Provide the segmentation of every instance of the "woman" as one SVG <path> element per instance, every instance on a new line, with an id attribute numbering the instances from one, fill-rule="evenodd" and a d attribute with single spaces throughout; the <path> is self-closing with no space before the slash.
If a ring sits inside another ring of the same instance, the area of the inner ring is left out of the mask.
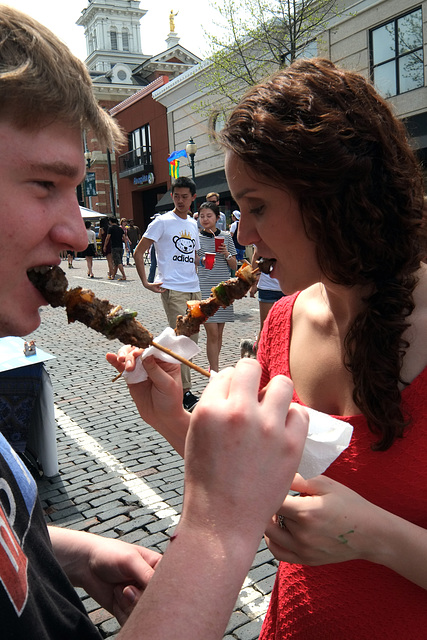
<path id="1" fill-rule="evenodd" d="M 87 235 L 88 245 L 86 249 L 83 253 L 83 255 L 86 259 L 89 278 L 94 278 L 93 269 L 93 259 L 96 255 L 96 235 L 91 227 L 91 223 L 89 220 L 85 220 L 85 224 Z"/>
<path id="2" fill-rule="evenodd" d="M 232 222 L 229 229 L 236 249 L 237 260 L 242 261 L 244 258 L 246 247 L 239 242 L 237 237 L 238 235 L 238 228 L 240 217 L 240 211 L 236 210 L 232 212 Z"/>
<path id="3" fill-rule="evenodd" d="M 120 225 L 124 232 L 123 239 L 123 248 L 124 254 L 126 257 L 126 265 L 131 267 L 130 263 L 131 245 L 128 233 L 127 219 L 125 218 L 121 218 L 120 223 Z"/>
<path id="4" fill-rule="evenodd" d="M 294 383 L 294 401 L 330 414 L 354 426 L 353 438 L 348 448 L 321 476 L 306 481 L 297 476 L 292 487 L 302 495 L 287 498 L 267 530 L 268 546 L 281 562 L 260 639 L 349 640 L 424 637 L 427 618 L 427 497 L 426 487 L 427 426 L 427 266 L 420 260 L 426 256 L 423 213 L 423 180 L 403 126 L 363 76 L 336 68 L 330 61 L 299 60 L 249 91 L 234 110 L 220 136 L 226 149 L 226 173 L 231 192 L 240 209 L 239 241 L 256 245 L 262 255 L 275 261 L 272 273 L 287 295 L 274 305 L 263 327 L 257 355 L 263 370 L 261 389 L 277 374 L 288 374 Z M 188 418 L 166 406 L 175 384 L 160 366 L 152 364 L 149 373 L 154 388 L 163 388 L 164 406 L 148 405 L 149 385 L 131 391 L 141 413 L 182 452 Z M 135 356 L 126 348 L 117 360 L 132 370 Z"/>
<path id="5" fill-rule="evenodd" d="M 276 278 L 272 278 L 269 273 L 260 272 L 258 282 L 253 285 L 250 290 L 251 297 L 255 297 L 256 290 L 258 292 L 260 319 L 260 333 L 261 333 L 264 323 L 270 310 L 274 303 L 281 299 L 284 295 L 280 288 L 280 284 Z M 255 247 L 251 262 L 252 268 L 256 268 L 258 259 L 261 257 L 257 248 Z"/>
<path id="6" fill-rule="evenodd" d="M 198 254 L 201 259 L 201 266 L 198 271 L 202 299 L 210 297 L 211 288 L 230 277 L 230 270 L 237 269 L 236 250 L 231 235 L 227 232 L 219 230 L 216 225 L 221 216 L 218 205 L 212 202 L 204 202 L 199 208 L 199 219 L 201 227 L 200 234 L 200 247 Z M 206 347 L 210 370 L 219 371 L 219 356 L 221 349 L 225 322 L 234 322 L 233 304 L 225 308 L 221 308 L 204 323 L 207 339 Z M 205 253 L 215 253 L 215 260 L 212 269 L 205 268 Z M 215 239 L 224 239 L 216 251 L 215 245 L 219 243 Z"/>
<path id="7" fill-rule="evenodd" d="M 417 161 L 409 145 L 404 127 L 393 115 L 388 105 L 361 75 L 338 69 L 329 60 L 300 60 L 249 91 L 234 110 L 221 136 L 226 152 L 226 172 L 230 189 L 240 209 L 239 242 L 256 245 L 261 255 L 274 261 L 273 275 L 288 295 L 274 305 L 264 325 L 257 354 L 263 369 L 261 388 L 278 373 L 292 377 L 295 401 L 352 423 L 355 430 L 349 448 L 319 477 L 306 481 L 297 476 L 292 487 L 302 495 L 287 498 L 267 532 L 269 548 L 281 562 L 261 639 L 420 638 L 427 623 L 427 499 L 426 485 L 427 423 L 427 279 L 423 233 L 423 184 Z"/>

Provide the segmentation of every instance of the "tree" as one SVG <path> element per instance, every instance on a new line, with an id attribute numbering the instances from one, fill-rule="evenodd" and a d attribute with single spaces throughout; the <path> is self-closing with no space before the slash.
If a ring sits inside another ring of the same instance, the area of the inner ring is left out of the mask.
<path id="1" fill-rule="evenodd" d="M 219 94 L 234 103 L 238 100 L 243 91 L 277 68 L 288 65 L 296 58 L 304 54 L 311 56 L 316 55 L 318 49 L 314 46 L 320 34 L 327 29 L 330 20 L 341 12 L 346 0 L 223 0 L 211 4 L 219 13 L 219 20 L 215 25 L 220 29 L 219 35 L 205 30 L 206 39 L 211 50 L 209 72 L 204 74 L 203 85 L 212 93 Z"/>

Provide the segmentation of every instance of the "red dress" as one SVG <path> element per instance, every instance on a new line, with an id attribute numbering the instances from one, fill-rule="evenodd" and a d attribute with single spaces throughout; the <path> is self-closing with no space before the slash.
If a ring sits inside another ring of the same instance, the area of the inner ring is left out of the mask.
<path id="1" fill-rule="evenodd" d="M 281 562 L 261 635 L 260 640 L 284 639 L 301 640 L 413 640 L 427 637 L 427 591 L 419 587 L 385 567 L 365 561 L 354 560 L 347 562 L 316 567 L 308 567 Z M 369 430 L 365 418 L 361 415 L 347 417 L 333 416 L 351 423 L 354 428 L 352 440 L 347 450 L 329 467 L 325 474 L 352 489 L 373 503 L 423 528 L 427 528 L 427 438 L 425 434 L 427 426 L 427 367 L 402 393 L 403 408 L 411 415 L 412 421 L 403 439 L 397 440 L 388 451 L 374 452 L 371 448 L 374 437 Z M 258 350 L 258 358 L 263 368 L 262 386 L 274 375 L 281 374 L 289 375 L 289 350 L 292 310 L 297 294 L 284 298 L 275 304 L 264 326 Z M 294 402 L 302 403 L 294 392 Z"/>

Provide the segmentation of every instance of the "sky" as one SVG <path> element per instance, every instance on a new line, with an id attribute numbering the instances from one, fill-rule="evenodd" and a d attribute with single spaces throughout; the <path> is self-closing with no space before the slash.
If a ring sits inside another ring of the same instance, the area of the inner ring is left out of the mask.
<path id="1" fill-rule="evenodd" d="M 180 38 L 180 44 L 191 52 L 202 58 L 206 57 L 208 49 L 202 26 L 209 30 L 217 15 L 216 11 L 210 6 L 210 0 L 144 0 L 140 0 L 140 8 L 148 10 L 146 14 L 141 20 L 141 42 L 143 54 L 153 55 L 166 49 L 166 39 L 169 32 L 169 15 L 171 10 L 179 13 L 175 18 L 175 30 Z M 81 14 L 82 10 L 88 6 L 88 0 L 0 0 L 3 3 L 27 13 L 49 28 L 63 41 L 67 44 L 75 55 L 83 60 L 87 57 L 84 33 L 84 28 L 75 24 Z"/>

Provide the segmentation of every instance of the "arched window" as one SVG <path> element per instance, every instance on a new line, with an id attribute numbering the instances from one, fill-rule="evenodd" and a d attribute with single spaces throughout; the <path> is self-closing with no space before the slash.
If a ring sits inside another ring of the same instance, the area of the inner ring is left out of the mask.
<path id="1" fill-rule="evenodd" d="M 114 50 L 118 50 L 117 31 L 115 30 L 111 30 L 110 33 L 110 37 L 111 49 Z"/>
<path id="2" fill-rule="evenodd" d="M 123 29 L 122 32 L 122 45 L 123 51 L 129 51 L 129 31 L 128 33 L 127 29 Z"/>

